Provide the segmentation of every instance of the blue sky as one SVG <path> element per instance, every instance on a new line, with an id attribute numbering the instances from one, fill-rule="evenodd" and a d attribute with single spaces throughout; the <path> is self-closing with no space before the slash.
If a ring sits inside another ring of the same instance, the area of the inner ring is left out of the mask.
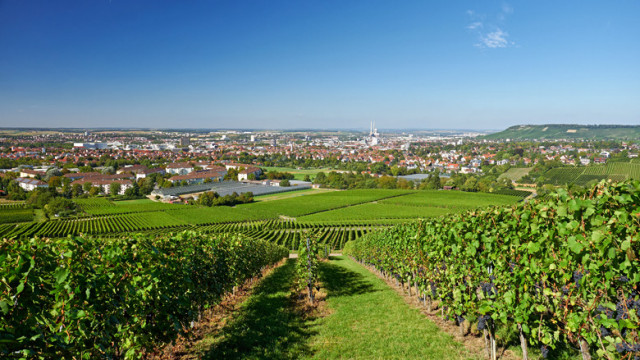
<path id="1" fill-rule="evenodd" d="M 0 0 L 0 126 L 97 127 L 297 128 L 367 128 L 370 121 L 376 121 L 379 128 L 442 128 L 497 129 L 524 123 L 640 124 L 640 0 L 594 1 L 397 1 L 263 0 L 259 1 L 141 0 Z"/>

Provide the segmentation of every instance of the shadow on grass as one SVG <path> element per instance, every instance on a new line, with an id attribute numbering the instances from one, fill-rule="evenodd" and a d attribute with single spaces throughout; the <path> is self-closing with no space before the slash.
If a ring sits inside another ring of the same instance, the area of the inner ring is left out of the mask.
<path id="1" fill-rule="evenodd" d="M 324 286 L 328 291 L 327 297 L 349 296 L 380 291 L 379 289 L 375 289 L 370 281 L 366 279 L 363 275 L 345 268 L 339 265 L 331 263 L 337 261 L 343 261 L 343 258 L 330 257 L 332 262 L 325 262 L 321 263 L 319 267 L 319 276 Z"/>
<path id="2" fill-rule="evenodd" d="M 312 353 L 306 341 L 314 334 L 305 324 L 301 317 L 292 311 L 289 295 L 295 268 L 295 260 L 289 259 L 286 264 L 275 270 L 255 288 L 253 294 L 239 311 L 230 324 L 226 325 L 205 354 L 204 359 L 296 359 Z"/>

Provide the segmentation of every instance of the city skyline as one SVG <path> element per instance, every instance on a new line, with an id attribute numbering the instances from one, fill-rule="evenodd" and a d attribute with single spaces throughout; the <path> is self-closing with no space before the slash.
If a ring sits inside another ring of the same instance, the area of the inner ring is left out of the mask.
<path id="1" fill-rule="evenodd" d="M 383 129 L 501 129 L 520 124 L 574 123 L 587 124 L 640 124 L 640 71 L 638 67 L 640 26 L 635 19 L 640 3 L 632 1 L 606 2 L 541 2 L 507 1 L 438 3 L 365 1 L 343 2 L 268 2 L 194 1 L 186 3 L 147 1 L 63 1 L 59 2 L 7 0 L 0 3 L 0 127 L 218 128 L 235 129 L 359 129 L 374 121 Z"/>

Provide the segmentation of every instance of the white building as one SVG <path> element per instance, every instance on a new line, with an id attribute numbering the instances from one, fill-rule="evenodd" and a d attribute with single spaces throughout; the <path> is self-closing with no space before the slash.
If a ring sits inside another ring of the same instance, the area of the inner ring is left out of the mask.
<path id="1" fill-rule="evenodd" d="M 21 188 L 22 188 L 27 191 L 31 191 L 36 189 L 39 188 L 48 188 L 48 184 L 42 181 L 36 179 L 30 178 L 17 177 L 16 180 Z"/>
<path id="2" fill-rule="evenodd" d="M 167 165 L 166 170 L 167 173 L 179 175 L 185 175 L 190 173 L 194 170 L 193 166 L 189 163 L 184 162 L 182 163 L 174 163 Z"/>

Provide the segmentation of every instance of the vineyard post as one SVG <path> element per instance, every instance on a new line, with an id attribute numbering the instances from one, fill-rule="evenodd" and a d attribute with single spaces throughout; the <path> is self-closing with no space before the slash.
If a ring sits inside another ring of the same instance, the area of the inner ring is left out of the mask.
<path id="1" fill-rule="evenodd" d="M 308 286 L 309 296 L 309 300 L 312 305 L 314 301 L 313 289 L 312 278 L 312 269 L 311 254 L 310 243 L 310 239 L 308 236 L 306 239 L 307 254 L 307 258 L 309 273 Z"/>
<path id="2" fill-rule="evenodd" d="M 496 348 L 495 328 L 495 325 L 492 320 L 491 323 L 489 327 L 489 332 L 491 343 L 491 360 L 496 360 L 497 349 Z"/>
<path id="3" fill-rule="evenodd" d="M 589 346 L 585 339 L 582 339 L 582 337 L 579 341 L 581 355 L 582 355 L 583 360 L 591 360 L 591 356 L 589 350 Z"/>
<path id="4" fill-rule="evenodd" d="M 489 337 L 488 333 L 486 329 L 483 329 L 483 337 L 485 341 L 485 346 L 487 353 L 488 358 L 491 358 L 491 350 L 489 341 Z"/>
<path id="5" fill-rule="evenodd" d="M 523 332 L 522 325 L 518 323 L 518 326 L 520 341 L 523 355 L 522 356 L 523 360 L 528 360 L 528 349 L 526 337 L 525 337 Z"/>

